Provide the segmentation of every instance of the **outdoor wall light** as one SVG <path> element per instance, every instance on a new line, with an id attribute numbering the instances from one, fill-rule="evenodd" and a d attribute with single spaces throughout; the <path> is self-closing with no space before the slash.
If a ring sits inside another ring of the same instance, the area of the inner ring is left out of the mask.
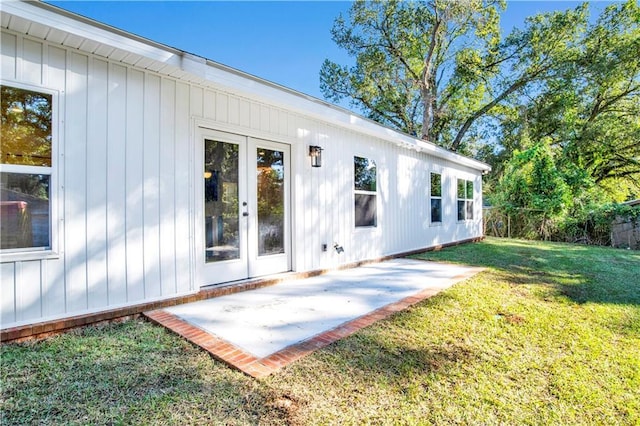
<path id="1" fill-rule="evenodd" d="M 322 150 L 324 149 L 319 146 L 309 146 L 309 155 L 311 158 L 311 163 L 312 167 L 321 167 L 322 163 Z"/>

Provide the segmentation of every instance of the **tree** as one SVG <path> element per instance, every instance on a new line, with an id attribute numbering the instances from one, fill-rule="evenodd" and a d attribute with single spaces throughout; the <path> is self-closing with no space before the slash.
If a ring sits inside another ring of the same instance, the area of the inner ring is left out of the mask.
<path id="1" fill-rule="evenodd" d="M 622 210 L 609 204 L 640 196 L 640 37 L 640 9 L 635 1 L 609 5 L 595 22 L 579 29 L 567 51 L 554 58 L 553 72 L 502 110 L 502 145 L 504 149 L 498 160 L 495 187 L 490 201 L 501 211 L 518 220 L 518 235 L 532 237 L 550 237 L 572 241 L 608 241 L 611 222 Z"/>
<path id="2" fill-rule="evenodd" d="M 640 54 L 640 9 L 635 1 L 608 6 L 594 23 L 576 31 L 575 39 L 566 52 L 554 58 L 554 71 L 528 95 L 514 100 L 512 110 L 503 110 L 502 123 L 504 158 L 508 158 L 514 150 L 526 149 L 521 144 L 523 133 L 531 140 L 549 139 L 554 148 L 554 161 L 565 176 L 577 199 L 595 185 L 606 190 L 603 201 L 623 201 L 627 198 L 640 196 Z"/>
<path id="3" fill-rule="evenodd" d="M 371 119 L 453 150 L 464 150 L 464 139 L 481 130 L 478 122 L 532 83 L 543 79 L 552 71 L 555 58 L 567 51 L 575 28 L 586 25 L 586 6 L 563 14 L 546 15 L 529 22 L 524 30 L 516 30 L 502 42 L 500 34 L 499 15 L 505 4 L 500 0 L 470 0 L 463 2 L 432 0 L 413 2 L 385 1 L 358 1 L 353 4 L 348 19 L 341 16 L 336 19 L 332 32 L 333 40 L 355 58 L 355 65 L 347 68 L 326 59 L 320 71 L 321 90 L 326 98 L 337 102 L 347 97 Z"/>
<path id="4" fill-rule="evenodd" d="M 557 169 L 549 139 L 545 139 L 533 145 L 524 151 L 515 151 L 506 168 L 507 170 L 502 176 L 499 183 L 496 199 L 507 213 L 514 213 L 522 208 L 541 213 L 545 217 L 555 217 L 560 216 L 567 211 L 570 205 L 571 197 L 568 187 L 561 172 Z"/>

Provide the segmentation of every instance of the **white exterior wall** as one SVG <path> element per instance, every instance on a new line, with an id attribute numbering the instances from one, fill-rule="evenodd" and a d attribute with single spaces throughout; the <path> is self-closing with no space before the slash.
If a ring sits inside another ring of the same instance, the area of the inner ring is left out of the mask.
<path id="1" fill-rule="evenodd" d="M 390 143 L 253 97 L 250 93 L 220 89 L 160 74 L 139 65 L 150 62 L 136 57 L 137 67 L 126 63 L 127 57 L 107 58 L 65 46 L 5 29 L 2 33 L 2 84 L 15 83 L 57 91 L 57 112 L 52 193 L 54 254 L 43 259 L 32 255 L 2 257 L 0 284 L 1 328 L 99 311 L 198 291 L 194 284 L 194 233 L 203 231 L 194 221 L 194 180 L 200 178 L 193 160 L 198 143 L 194 136 L 197 124 L 218 130 L 291 144 L 293 271 L 330 269 L 339 265 L 481 236 L 482 232 L 480 171 Z M 377 163 L 378 179 L 377 201 L 378 223 L 376 228 L 354 228 L 353 156 L 372 158 Z M 456 178 L 474 180 L 474 221 L 458 222 L 456 211 Z M 430 225 L 429 172 L 443 173 L 442 225 Z M 309 144 L 323 146 L 323 167 L 312 169 L 307 153 Z M 332 248 L 334 242 L 344 246 L 344 253 L 338 254 Z M 329 246 L 327 253 L 320 250 L 323 243 Z M 87 41 L 78 40 L 78 47 Z"/>

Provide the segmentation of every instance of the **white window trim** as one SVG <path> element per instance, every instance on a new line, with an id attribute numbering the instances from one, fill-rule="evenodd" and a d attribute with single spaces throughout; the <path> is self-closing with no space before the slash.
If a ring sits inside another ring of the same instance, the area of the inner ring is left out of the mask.
<path id="1" fill-rule="evenodd" d="M 473 207 L 473 217 L 468 219 L 467 210 L 467 203 L 470 202 L 474 203 L 475 199 L 475 184 L 474 180 L 469 179 L 457 178 L 456 181 L 456 216 L 458 216 L 458 201 L 464 201 L 464 219 L 458 219 L 457 222 L 462 223 L 473 221 L 475 216 L 475 204 Z M 459 198 L 458 193 L 458 181 L 465 181 L 465 191 L 464 198 Z M 466 187 L 467 183 L 471 183 L 473 191 L 473 195 L 472 198 L 466 198 Z"/>
<path id="2" fill-rule="evenodd" d="M 61 152 L 60 145 L 59 131 L 63 123 L 59 120 L 61 105 L 60 91 L 46 87 L 8 80 L 0 79 L 0 85 L 51 95 L 52 99 L 51 104 L 52 112 L 51 127 L 51 142 L 52 146 L 51 159 L 52 167 L 8 164 L 0 164 L 0 172 L 30 174 L 50 175 L 49 188 L 49 213 L 50 247 L 34 247 L 10 249 L 0 249 L 0 263 L 14 262 L 18 261 L 52 259 L 59 258 L 59 218 L 58 214 L 59 204 L 58 200 L 59 194 L 58 189 L 59 185 L 58 181 L 59 168 L 58 163 Z"/>
<path id="3" fill-rule="evenodd" d="M 354 229 L 358 230 L 369 229 L 376 229 L 378 226 L 378 195 L 377 191 L 373 191 L 357 190 L 354 189 L 353 203 L 352 203 L 354 210 L 353 218 L 354 222 Z M 359 226 L 355 224 L 355 195 L 372 195 L 375 197 L 376 207 L 376 212 L 375 225 L 366 225 L 368 226 L 361 225 Z"/>

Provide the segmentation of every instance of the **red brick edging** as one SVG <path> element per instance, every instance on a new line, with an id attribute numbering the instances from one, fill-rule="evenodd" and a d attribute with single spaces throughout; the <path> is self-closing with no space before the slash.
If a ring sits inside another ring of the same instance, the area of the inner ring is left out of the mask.
<path id="1" fill-rule="evenodd" d="M 337 327 L 314 336 L 308 339 L 292 345 L 265 357 L 259 358 L 218 337 L 199 328 L 164 310 L 155 310 L 142 314 L 153 322 L 163 326 L 209 352 L 213 357 L 242 372 L 254 378 L 263 378 L 325 346 L 350 335 L 378 321 L 386 318 L 394 314 L 435 295 L 444 289 L 456 283 L 481 272 L 485 268 L 473 268 L 467 272 L 451 278 L 446 285 L 435 288 L 429 288 L 390 304 L 347 322 Z"/>
<path id="2" fill-rule="evenodd" d="M 158 301 L 145 303 L 93 313 L 72 316 L 60 319 L 40 322 L 3 329 L 0 329 L 0 342 L 4 343 L 46 338 L 82 326 L 104 322 L 118 321 L 136 317 L 145 312 L 173 306 L 273 285 L 288 279 L 300 279 L 316 276 L 329 272 L 329 270 L 316 270 L 307 272 L 289 273 L 271 277 L 252 279 L 207 287 L 201 289 L 197 293 L 174 297 Z M 436 251 L 446 247 L 480 241 L 484 238 L 478 237 L 434 246 L 422 249 L 399 253 L 378 258 L 361 261 L 339 266 L 337 269 L 345 269 L 430 251 Z"/>

